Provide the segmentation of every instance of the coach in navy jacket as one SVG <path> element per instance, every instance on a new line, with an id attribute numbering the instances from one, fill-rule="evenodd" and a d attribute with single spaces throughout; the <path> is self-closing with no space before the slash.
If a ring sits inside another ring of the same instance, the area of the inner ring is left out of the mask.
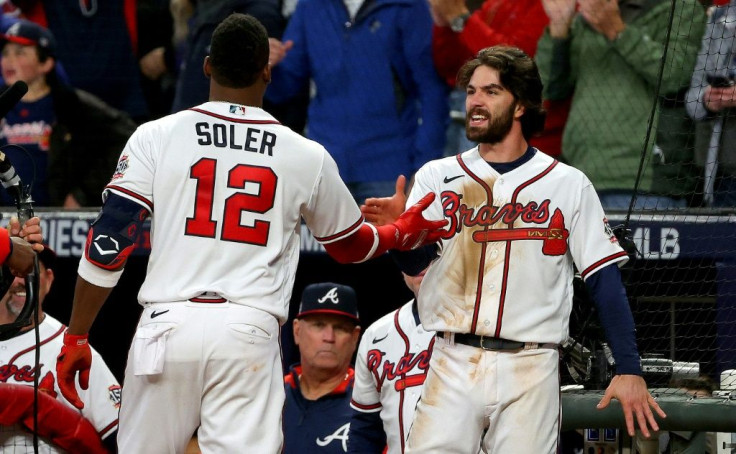
<path id="1" fill-rule="evenodd" d="M 365 0 L 353 16 L 344 1 L 326 0 L 299 0 L 283 37 L 285 57 L 272 50 L 273 79 L 265 97 L 273 102 L 283 103 L 299 93 L 312 78 L 314 82 L 313 96 L 308 109 L 307 136 L 323 144 L 337 162 L 342 177 L 356 196 L 361 183 L 383 182 L 386 189 L 383 194 L 366 194 L 375 196 L 393 194 L 395 178 L 398 174 L 410 175 L 426 162 L 442 155 L 448 118 L 447 87 L 437 74 L 431 55 L 432 21 L 426 0 Z"/>
<path id="2" fill-rule="evenodd" d="M 285 378 L 285 401 L 283 414 L 284 454 L 347 453 L 349 432 L 352 410 L 350 406 L 354 380 L 354 369 L 349 365 L 356 349 L 360 334 L 357 301 L 354 290 L 349 286 L 326 282 L 307 286 L 304 290 L 298 314 L 293 322 L 294 340 L 300 351 L 300 365 L 292 366 Z"/>

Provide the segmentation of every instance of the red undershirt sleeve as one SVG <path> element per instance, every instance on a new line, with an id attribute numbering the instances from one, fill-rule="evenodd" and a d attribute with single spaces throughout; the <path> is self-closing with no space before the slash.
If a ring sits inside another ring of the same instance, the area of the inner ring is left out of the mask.
<path id="1" fill-rule="evenodd" d="M 396 246 L 397 242 L 397 228 L 392 224 L 376 227 L 367 223 L 363 223 L 360 228 L 350 235 L 342 239 L 324 245 L 327 252 L 331 257 L 340 263 L 356 263 L 364 261 L 382 254 Z"/>

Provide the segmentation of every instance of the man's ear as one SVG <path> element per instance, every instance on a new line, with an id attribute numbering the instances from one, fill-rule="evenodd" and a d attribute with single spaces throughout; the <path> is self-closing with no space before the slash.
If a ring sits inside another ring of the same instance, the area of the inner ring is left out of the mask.
<path id="1" fill-rule="evenodd" d="M 44 74 L 48 74 L 54 70 L 55 64 L 55 59 L 52 57 L 47 57 L 45 61 L 41 63 L 41 69 Z"/>
<path id="2" fill-rule="evenodd" d="M 262 73 L 262 79 L 267 86 L 271 81 L 271 65 L 267 64 L 264 69 Z"/>
<path id="3" fill-rule="evenodd" d="M 515 107 L 514 114 L 514 118 L 518 119 L 522 117 L 525 112 L 525 106 L 518 102 L 517 102 Z"/>
<path id="4" fill-rule="evenodd" d="M 295 345 L 299 345 L 298 339 L 299 339 L 300 324 L 298 319 L 294 319 L 293 322 L 293 333 L 294 341 Z"/>
<path id="5" fill-rule="evenodd" d="M 211 78 L 211 70 L 209 56 L 206 56 L 203 63 L 203 72 L 206 78 Z"/>

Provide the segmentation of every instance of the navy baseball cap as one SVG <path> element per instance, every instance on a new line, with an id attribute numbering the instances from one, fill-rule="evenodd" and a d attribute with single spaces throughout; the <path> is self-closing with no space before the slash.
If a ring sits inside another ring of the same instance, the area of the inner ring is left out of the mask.
<path id="1" fill-rule="evenodd" d="M 357 307 L 357 300 L 355 292 L 351 287 L 330 282 L 325 283 L 311 284 L 305 288 L 302 294 L 301 303 L 296 318 L 301 318 L 307 315 L 318 314 L 332 314 L 344 316 L 358 323 L 359 319 Z"/>
<path id="2" fill-rule="evenodd" d="M 47 52 L 49 56 L 54 56 L 56 51 L 56 42 L 52 33 L 47 29 L 33 22 L 23 19 L 19 19 L 0 35 L 1 43 L 10 42 L 28 46 L 37 46 Z"/>

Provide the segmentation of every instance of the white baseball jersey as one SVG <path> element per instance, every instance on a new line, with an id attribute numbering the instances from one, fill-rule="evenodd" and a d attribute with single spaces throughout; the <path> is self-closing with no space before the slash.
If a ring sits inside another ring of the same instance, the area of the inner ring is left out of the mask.
<path id="1" fill-rule="evenodd" d="M 50 372 L 54 375 L 54 390 L 57 394 L 57 399 L 71 408 L 75 408 L 64 399 L 58 387 L 56 376 L 56 358 L 63 344 L 63 334 L 66 327 L 57 320 L 46 314 L 44 319 L 39 325 L 41 347 L 40 352 L 39 370 L 34 372 L 36 351 L 35 346 L 35 332 L 31 330 L 10 339 L 0 342 L 0 383 L 17 384 L 33 386 L 35 374 L 39 375 L 39 381 Z M 95 428 L 103 439 L 117 429 L 118 421 L 118 410 L 120 405 L 121 387 L 99 354 L 92 348 L 92 366 L 90 370 L 89 388 L 83 391 L 77 383 L 77 391 L 85 406 L 80 412 Z M 32 435 L 17 425 L 0 427 L 0 452 L 33 453 Z M 44 445 L 39 452 L 62 453 L 60 449 L 39 440 L 39 445 Z"/>
<path id="2" fill-rule="evenodd" d="M 413 300 L 396 310 L 384 316 L 372 324 L 363 334 L 358 350 L 355 369 L 355 379 L 351 407 L 355 410 L 368 413 L 380 411 L 387 442 L 389 454 L 400 454 L 404 452 L 405 441 L 412 423 L 415 408 L 425 379 L 434 342 L 434 332 L 424 330 L 415 318 L 412 308 Z M 358 446 L 357 452 L 362 452 Z"/>
<path id="3" fill-rule="evenodd" d="M 269 312 L 282 322 L 286 320 L 299 252 L 302 217 L 317 240 L 326 243 L 343 238 L 358 229 L 362 221 L 361 213 L 339 175 L 335 162 L 322 146 L 303 137 L 278 123 L 270 114 L 259 108 L 222 102 L 208 103 L 142 125 L 131 137 L 122 153 L 112 180 L 106 189 L 141 204 L 152 213 L 150 258 L 146 277 L 139 294 L 139 301 L 155 303 L 183 301 L 211 291 L 234 303 L 246 305 Z"/>
<path id="4" fill-rule="evenodd" d="M 429 268 L 419 290 L 419 312 L 424 327 L 429 330 L 476 334 L 526 342 L 560 343 L 567 337 L 573 294 L 572 283 L 575 263 L 583 278 L 614 262 L 624 263 L 627 257 L 610 228 L 594 188 L 583 173 L 537 151 L 531 160 L 504 174 L 498 174 L 480 155 L 477 147 L 459 155 L 430 162 L 418 171 L 406 206 L 411 206 L 430 191 L 438 196 L 424 214 L 427 219 L 447 219 L 450 223 L 441 244 L 440 256 Z"/>

